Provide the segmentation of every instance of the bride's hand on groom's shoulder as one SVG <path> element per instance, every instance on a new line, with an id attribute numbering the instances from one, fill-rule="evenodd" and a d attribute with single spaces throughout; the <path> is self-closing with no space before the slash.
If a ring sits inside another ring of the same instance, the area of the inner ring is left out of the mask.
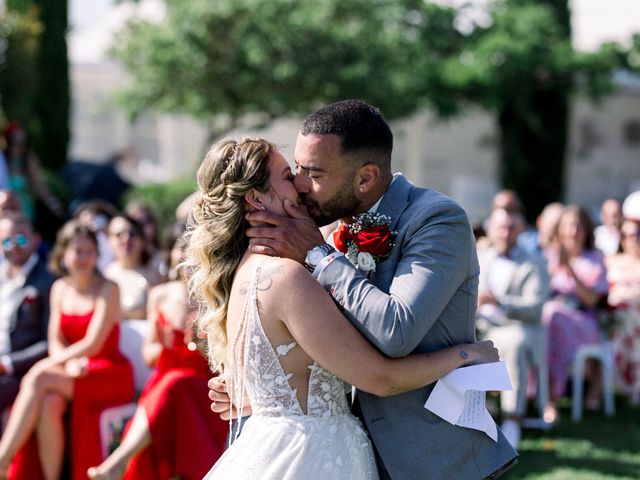
<path id="1" fill-rule="evenodd" d="M 473 365 L 496 362 L 500 361 L 499 352 L 491 340 L 487 340 L 468 345 L 470 352 L 468 365 Z"/>
<path id="2" fill-rule="evenodd" d="M 315 222 L 308 213 L 305 206 L 298 206 L 285 199 L 284 206 L 287 216 L 277 214 L 267 211 L 255 211 L 247 213 L 246 218 L 251 226 L 246 233 L 250 241 L 250 251 L 254 253 L 276 256 L 292 259 L 302 264 L 308 251 L 314 247 L 324 242 L 323 236 Z"/>
<path id="3" fill-rule="evenodd" d="M 215 413 L 219 415 L 222 420 L 227 420 L 241 416 L 243 417 L 251 414 L 251 408 L 248 397 L 245 392 L 245 397 L 242 410 L 241 415 L 238 415 L 238 411 L 235 405 L 232 411 L 231 406 L 231 401 L 228 392 L 228 386 L 225 380 L 222 376 L 217 376 L 212 378 L 208 382 L 209 392 L 208 396 L 211 401 L 211 410 Z"/>

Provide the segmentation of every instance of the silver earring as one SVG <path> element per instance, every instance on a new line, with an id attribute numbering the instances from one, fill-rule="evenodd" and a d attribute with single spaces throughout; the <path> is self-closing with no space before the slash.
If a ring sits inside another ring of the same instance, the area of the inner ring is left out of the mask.
<path id="1" fill-rule="evenodd" d="M 364 192 L 364 187 L 360 187 L 359 190 L 360 192 Z"/>

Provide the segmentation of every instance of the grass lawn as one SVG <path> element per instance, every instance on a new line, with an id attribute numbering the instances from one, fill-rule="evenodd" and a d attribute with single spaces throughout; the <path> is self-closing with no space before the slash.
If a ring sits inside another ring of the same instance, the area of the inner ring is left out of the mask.
<path id="1" fill-rule="evenodd" d="M 573 423 L 570 419 L 570 404 L 568 400 L 560 404 L 561 421 L 549 431 L 535 430 L 523 430 L 519 462 L 512 471 L 502 477 L 506 480 L 605 480 L 640 479 L 640 407 L 630 407 L 626 398 L 618 397 L 616 401 L 616 415 L 612 418 L 605 418 L 602 412 L 586 412 L 581 423 Z"/>

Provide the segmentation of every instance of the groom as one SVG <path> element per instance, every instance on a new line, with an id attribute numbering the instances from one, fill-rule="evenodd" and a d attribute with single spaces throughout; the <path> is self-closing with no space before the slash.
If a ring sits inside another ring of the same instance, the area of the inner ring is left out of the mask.
<path id="1" fill-rule="evenodd" d="M 294 155 L 297 171 L 294 183 L 310 214 L 290 204 L 285 205 L 291 217 L 284 217 L 261 211 L 249 214 L 247 218 L 254 225 L 267 225 L 248 229 L 252 252 L 291 258 L 303 263 L 341 307 L 344 314 L 372 344 L 388 356 L 399 357 L 415 352 L 428 352 L 456 344 L 475 341 L 475 315 L 479 271 L 474 239 L 465 213 L 454 201 L 435 191 L 414 186 L 403 175 L 391 173 L 392 132 L 378 109 L 356 100 L 344 100 L 324 107 L 307 117 L 297 138 Z M 423 407 L 434 385 L 384 399 L 358 390 L 353 407 L 367 428 L 375 446 L 381 478 L 402 479 L 432 478 L 437 479 L 471 479 L 496 478 L 518 457 L 500 431 L 497 444 L 482 432 L 451 425 Z M 340 220 L 349 223 L 353 216 L 367 211 L 378 212 L 391 218 L 390 229 L 397 231 L 395 246 L 388 257 L 380 262 L 373 273 L 364 275 L 341 253 L 325 242 L 317 226 Z"/>

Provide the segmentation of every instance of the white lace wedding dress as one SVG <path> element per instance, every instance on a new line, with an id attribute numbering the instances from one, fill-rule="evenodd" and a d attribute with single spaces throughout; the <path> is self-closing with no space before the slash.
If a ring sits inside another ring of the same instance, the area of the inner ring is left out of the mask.
<path id="1" fill-rule="evenodd" d="M 232 400 L 242 399 L 242 387 L 246 388 L 253 413 L 242 426 L 242 432 L 205 477 L 205 479 L 245 480 L 332 479 L 369 480 L 378 478 L 371 444 L 358 419 L 350 413 L 343 382 L 314 362 L 310 367 L 307 397 L 307 413 L 303 412 L 297 398 L 297 392 L 288 384 L 292 376 L 284 371 L 279 360 L 294 348 L 299 348 L 296 343 L 272 347 L 263 329 L 257 308 L 257 287 L 260 268 L 258 268 L 250 287 L 242 326 L 234 345 L 230 347 L 230 367 L 233 380 Z"/>

